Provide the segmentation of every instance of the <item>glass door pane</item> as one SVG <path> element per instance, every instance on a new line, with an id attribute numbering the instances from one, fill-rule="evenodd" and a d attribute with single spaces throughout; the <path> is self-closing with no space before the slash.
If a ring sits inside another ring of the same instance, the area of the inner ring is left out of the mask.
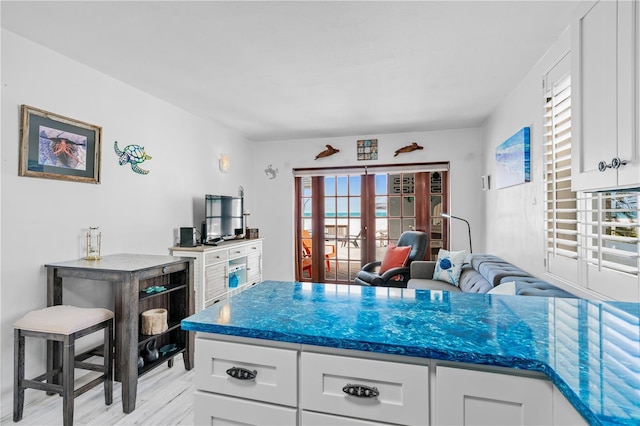
<path id="1" fill-rule="evenodd" d="M 302 235 L 300 237 L 300 241 L 299 245 L 300 249 L 298 263 L 300 271 L 298 271 L 300 279 L 311 279 L 312 269 L 312 258 L 311 239 L 313 215 L 312 202 L 312 183 L 310 177 L 301 178 L 300 185 L 301 189 L 300 208 L 301 217 L 299 218 Z"/>
<path id="2" fill-rule="evenodd" d="M 352 282 L 361 267 L 361 176 L 325 176 L 324 180 L 325 190 L 324 238 L 325 254 L 325 282 Z"/>
<path id="3" fill-rule="evenodd" d="M 442 215 L 444 202 L 443 189 L 443 172 L 432 172 L 429 177 L 429 214 L 430 218 L 429 241 L 429 260 L 437 260 L 438 253 L 441 248 L 446 248 L 445 241 L 447 240 L 445 230 L 443 226 L 443 220 Z"/>

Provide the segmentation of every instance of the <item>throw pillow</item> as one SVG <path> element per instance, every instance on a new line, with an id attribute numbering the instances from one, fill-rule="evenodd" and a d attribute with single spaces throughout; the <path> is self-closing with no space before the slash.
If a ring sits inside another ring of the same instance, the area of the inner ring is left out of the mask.
<path id="1" fill-rule="evenodd" d="M 381 263 L 379 270 L 379 274 L 382 274 L 390 269 L 404 266 L 407 260 L 412 247 L 410 246 L 404 246 L 398 247 L 391 243 L 387 248 L 385 255 Z"/>
<path id="2" fill-rule="evenodd" d="M 451 252 L 443 249 L 440 249 L 434 272 L 433 280 L 444 281 L 457 286 L 459 285 L 459 280 L 461 272 L 466 256 L 466 251 Z"/>

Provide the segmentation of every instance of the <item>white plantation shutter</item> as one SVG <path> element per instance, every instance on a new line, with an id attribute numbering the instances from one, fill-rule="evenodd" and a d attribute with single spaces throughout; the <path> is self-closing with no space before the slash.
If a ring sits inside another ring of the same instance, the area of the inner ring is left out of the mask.
<path id="1" fill-rule="evenodd" d="M 544 156 L 545 190 L 545 212 L 546 262 L 547 271 L 573 282 L 577 282 L 578 234 L 578 210 L 576 193 L 571 191 L 571 76 L 566 72 L 552 82 L 547 75 L 547 90 L 545 94 L 544 117 Z M 563 61 L 557 68 L 568 67 L 567 62 Z"/>
<path id="2" fill-rule="evenodd" d="M 582 215 L 581 230 L 583 244 L 583 257 L 587 264 L 595 266 L 599 269 L 603 268 L 637 276 L 639 268 L 638 263 L 638 199 L 640 192 L 632 191 L 620 191 L 618 192 L 592 193 L 581 194 Z"/>
<path id="3" fill-rule="evenodd" d="M 546 199 L 547 251 L 553 255 L 559 255 L 575 259 L 577 255 L 577 200 L 575 192 L 571 192 L 571 95 L 570 76 L 567 76 L 553 86 L 547 96 L 547 102 L 545 106 L 544 128 L 545 146 Z"/>

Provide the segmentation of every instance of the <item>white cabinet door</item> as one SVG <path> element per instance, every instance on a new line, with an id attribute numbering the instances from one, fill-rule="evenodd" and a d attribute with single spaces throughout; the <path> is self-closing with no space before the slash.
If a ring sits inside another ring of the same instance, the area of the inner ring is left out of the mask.
<path id="1" fill-rule="evenodd" d="M 226 262 L 209 265 L 205 267 L 205 276 L 204 289 L 205 303 L 204 308 L 209 306 L 221 298 L 227 292 L 227 272 L 226 274 L 227 267 Z"/>
<path id="2" fill-rule="evenodd" d="M 257 241 L 246 246 L 247 260 L 247 283 L 251 284 L 263 281 L 262 280 L 262 241 Z"/>
<path id="3" fill-rule="evenodd" d="M 637 41 L 634 37 L 637 4 L 633 2 L 600 0 L 581 3 L 576 10 L 572 24 L 572 189 L 589 191 L 634 186 L 640 183 L 640 165 L 638 159 L 638 141 L 636 129 L 636 114 L 637 73 L 636 69 Z M 617 168 L 614 159 L 623 160 Z M 602 162 L 606 167 L 600 168 Z"/>
<path id="4" fill-rule="evenodd" d="M 435 416 L 437 425 L 553 425 L 552 400 L 553 385 L 547 380 L 496 373 L 438 366 L 436 370 L 436 384 L 435 388 L 436 408 Z"/>
<path id="5" fill-rule="evenodd" d="M 640 56 L 640 5 L 637 1 L 618 1 L 618 156 L 623 160 L 627 161 L 626 165 L 618 169 L 618 185 L 622 187 L 636 187 L 640 182 L 640 121 L 640 106 L 637 102 L 640 102 Z"/>
<path id="6" fill-rule="evenodd" d="M 554 387 L 553 392 L 553 424 L 556 426 L 587 426 L 588 424 L 584 419 L 562 394 L 558 389 Z"/>
<path id="7" fill-rule="evenodd" d="M 260 253 L 251 253 L 247 255 L 247 283 L 251 284 L 256 283 L 262 281 L 262 263 L 261 259 L 262 257 Z"/>
<path id="8" fill-rule="evenodd" d="M 572 27 L 572 190 L 603 188 L 611 188 L 617 186 L 617 173 L 610 168 L 601 173 L 597 167 L 602 160 L 609 164 L 613 158 L 618 156 L 617 147 L 617 91 L 616 87 L 617 73 L 617 3 L 609 1 L 581 2 L 576 12 Z"/>
<path id="9" fill-rule="evenodd" d="M 196 391 L 194 397 L 194 417 L 195 425 L 201 425 L 214 426 L 223 425 L 290 426 L 297 426 L 297 409 L 272 405 L 198 391 Z"/>

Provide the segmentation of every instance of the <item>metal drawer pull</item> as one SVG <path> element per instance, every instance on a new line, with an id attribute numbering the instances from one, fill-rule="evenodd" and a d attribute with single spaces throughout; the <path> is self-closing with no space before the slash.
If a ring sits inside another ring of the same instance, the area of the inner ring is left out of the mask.
<path id="1" fill-rule="evenodd" d="M 618 169 L 619 167 L 627 164 L 627 162 L 626 160 L 622 160 L 618 157 L 614 157 L 611 162 L 611 167 L 615 169 Z"/>
<path id="2" fill-rule="evenodd" d="M 598 169 L 600 172 L 604 172 L 607 168 L 611 168 L 611 165 L 607 165 L 605 161 L 600 161 L 598 164 Z"/>
<path id="3" fill-rule="evenodd" d="M 343 392 L 349 395 L 361 398 L 374 398 L 378 397 L 380 393 L 376 387 L 371 387 L 364 385 L 348 384 L 342 388 Z"/>
<path id="4" fill-rule="evenodd" d="M 232 377 L 241 380 L 254 380 L 257 375 L 257 370 L 249 370 L 244 368 L 238 367 L 233 367 L 226 370 L 227 374 Z"/>
<path id="5" fill-rule="evenodd" d="M 622 160 L 618 157 L 614 157 L 611 162 L 611 164 L 608 164 L 604 161 L 600 161 L 598 165 L 598 169 L 600 172 L 604 172 L 607 168 L 611 168 L 616 169 L 621 168 L 619 167 L 625 165 L 628 163 L 626 160 Z"/>

